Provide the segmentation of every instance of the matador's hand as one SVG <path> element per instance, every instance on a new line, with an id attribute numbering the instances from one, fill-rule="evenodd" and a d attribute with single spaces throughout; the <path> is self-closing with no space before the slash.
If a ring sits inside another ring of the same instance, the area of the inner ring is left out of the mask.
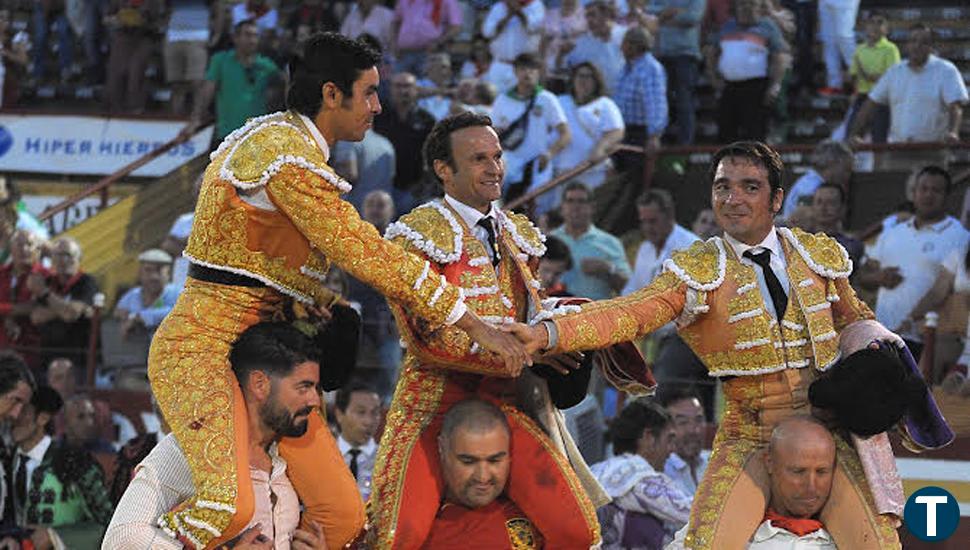
<path id="1" fill-rule="evenodd" d="M 526 365 L 532 366 L 531 353 L 527 352 L 524 345 L 510 333 L 486 324 L 469 312 L 459 320 L 458 327 L 466 331 L 473 340 L 483 349 L 497 354 L 502 360 L 505 366 L 506 374 L 511 377 L 517 377 Z"/>
<path id="2" fill-rule="evenodd" d="M 531 326 L 520 323 L 513 323 L 502 327 L 503 330 L 513 335 L 525 346 L 526 350 L 529 354 L 533 354 L 544 351 L 549 347 L 549 336 L 546 327 L 541 323 Z"/>

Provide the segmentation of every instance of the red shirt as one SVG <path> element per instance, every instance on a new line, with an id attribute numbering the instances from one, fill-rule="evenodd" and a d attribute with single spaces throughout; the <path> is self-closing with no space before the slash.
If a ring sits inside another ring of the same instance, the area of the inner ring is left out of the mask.
<path id="1" fill-rule="evenodd" d="M 16 338 L 11 337 L 4 326 L 0 323 L 0 348 L 6 348 L 16 346 L 15 351 L 21 354 L 31 367 L 39 368 L 40 334 L 36 327 L 31 323 L 29 317 L 19 317 L 15 320 L 20 328 L 20 335 Z M 13 264 L 0 265 L 0 320 L 5 322 L 14 305 L 31 302 L 32 297 L 27 287 L 27 276 L 17 276 Z M 32 266 L 30 273 L 39 273 L 50 279 L 51 273 L 38 262 Z"/>
<path id="2" fill-rule="evenodd" d="M 489 505 L 475 509 L 470 509 L 460 505 L 447 503 L 440 508 L 429 536 L 421 550 L 450 550 L 459 549 L 466 550 L 539 549 L 543 547 L 541 536 L 518 507 L 503 495 Z"/>

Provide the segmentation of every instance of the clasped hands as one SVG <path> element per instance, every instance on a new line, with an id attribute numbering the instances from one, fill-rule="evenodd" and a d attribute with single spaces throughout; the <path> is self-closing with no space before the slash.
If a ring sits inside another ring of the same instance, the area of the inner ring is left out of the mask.
<path id="1" fill-rule="evenodd" d="M 481 322 L 466 329 L 469 335 L 483 349 L 494 353 L 500 357 L 505 367 L 505 374 L 510 377 L 519 376 L 523 368 L 537 362 L 547 365 L 564 375 L 580 367 L 583 354 L 575 353 L 548 355 L 541 354 L 549 348 L 549 332 L 542 323 L 532 326 L 520 323 L 512 323 L 494 326 Z"/>

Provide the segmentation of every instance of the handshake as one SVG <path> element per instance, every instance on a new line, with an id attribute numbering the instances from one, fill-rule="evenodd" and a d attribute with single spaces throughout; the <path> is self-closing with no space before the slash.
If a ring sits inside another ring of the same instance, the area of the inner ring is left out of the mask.
<path id="1" fill-rule="evenodd" d="M 543 323 L 531 326 L 520 323 L 513 323 L 496 327 L 485 323 L 471 312 L 467 312 L 455 325 L 467 333 L 481 348 L 497 355 L 504 362 L 506 376 L 517 377 L 525 366 L 532 366 L 534 359 L 549 348 L 549 332 Z M 565 354 L 556 356 L 542 356 L 542 363 L 550 366 L 562 374 L 567 374 L 571 370 L 580 368 L 581 354 Z"/>

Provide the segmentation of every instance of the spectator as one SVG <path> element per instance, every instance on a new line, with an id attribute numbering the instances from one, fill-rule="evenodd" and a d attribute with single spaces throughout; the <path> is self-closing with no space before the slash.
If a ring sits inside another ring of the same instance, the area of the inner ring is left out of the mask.
<path id="1" fill-rule="evenodd" d="M 883 230 L 874 244 L 866 251 L 867 261 L 858 275 L 858 283 L 863 287 L 878 291 L 875 314 L 878 321 L 904 338 L 917 360 L 922 349 L 921 337 L 906 321 L 919 300 L 930 290 L 940 271 L 943 262 L 952 251 L 966 247 L 970 237 L 970 233 L 953 217 L 946 214 L 946 199 L 952 190 L 952 182 L 948 172 L 938 166 L 926 166 L 917 175 L 914 195 L 915 215 L 906 221 Z"/>
<path id="2" fill-rule="evenodd" d="M 560 67 L 562 59 L 566 52 L 562 49 L 565 44 L 574 45 L 576 40 L 587 31 L 587 25 L 585 12 L 579 0 L 562 0 L 561 5 L 557 7 L 547 7 L 542 37 L 541 50 L 547 74 L 556 72 Z"/>
<path id="3" fill-rule="evenodd" d="M 675 119 L 677 123 L 677 140 L 682 145 L 688 145 L 694 142 L 696 101 L 696 87 L 701 56 L 700 45 L 700 28 L 706 5 L 706 0 L 659 0 L 650 4 L 651 11 L 657 15 L 659 26 L 657 54 L 670 81 L 670 91 L 675 103 Z"/>
<path id="4" fill-rule="evenodd" d="M 438 511 L 428 537 L 423 547 L 428 550 L 448 550 L 461 547 L 473 541 L 485 548 L 506 548 L 510 541 L 530 541 L 529 546 L 540 548 L 543 544 L 541 536 L 519 508 L 504 492 L 512 467 L 510 457 L 511 431 L 504 413 L 493 404 L 482 401 L 471 399 L 457 403 L 445 414 L 438 441 L 441 474 L 444 481 L 444 501 Z"/>
<path id="5" fill-rule="evenodd" d="M 698 212 L 691 229 L 701 240 L 706 240 L 721 233 L 721 229 L 718 225 L 712 209 L 706 208 Z"/>
<path id="6" fill-rule="evenodd" d="M 702 451 L 707 425 L 705 417 L 705 410 L 699 395 L 693 388 L 680 384 L 668 384 L 661 388 L 657 399 L 671 417 L 675 435 L 674 448 L 664 464 L 664 472 L 679 485 L 684 494 L 693 497 L 707 467 L 709 454 Z"/>
<path id="7" fill-rule="evenodd" d="M 490 49 L 494 59 L 507 63 L 513 63 L 523 53 L 539 55 L 540 46 L 545 17 L 545 7 L 542 1 L 508 0 L 494 2 L 482 24 L 482 33 L 490 42 Z"/>
<path id="8" fill-rule="evenodd" d="M 866 42 L 857 48 L 853 57 L 850 70 L 856 95 L 850 107 L 853 111 L 847 124 L 850 129 L 853 125 L 853 119 L 864 104 L 870 92 L 885 72 L 901 61 L 898 47 L 887 38 L 888 24 L 885 17 L 880 14 L 872 14 L 865 24 Z M 871 130 L 873 143 L 883 143 L 887 141 L 890 124 L 890 114 L 887 105 L 876 105 L 873 112 Z"/>
<path id="9" fill-rule="evenodd" d="M 637 291 L 652 282 L 654 278 L 662 272 L 664 263 L 675 251 L 688 248 L 693 242 L 698 241 L 699 237 L 676 222 L 676 211 L 674 202 L 669 192 L 661 189 L 650 189 L 642 194 L 637 201 L 637 207 L 641 229 L 645 238 L 638 251 L 633 273 L 623 289 L 622 294 L 627 295 Z"/>
<path id="10" fill-rule="evenodd" d="M 280 72 L 278 67 L 269 59 L 257 53 L 259 42 L 258 28 L 253 20 L 247 19 L 235 25 L 233 35 L 234 49 L 219 52 L 211 57 L 199 100 L 194 105 L 195 109 L 186 132 L 195 132 L 215 97 L 216 107 L 216 126 L 214 136 L 215 143 L 221 142 L 229 133 L 243 125 L 247 119 L 266 113 L 266 89 L 272 77 Z"/>
<path id="11" fill-rule="evenodd" d="M 379 4 L 377 0 L 357 0 L 340 26 L 340 33 L 351 38 L 358 38 L 364 34 L 369 34 L 377 38 L 383 50 L 391 50 L 394 46 L 394 11 L 387 7 Z"/>
<path id="12" fill-rule="evenodd" d="M 623 140 L 625 125 L 621 114 L 615 102 L 605 94 L 605 84 L 601 72 L 591 63 L 585 62 L 574 66 L 571 70 L 570 86 L 569 93 L 558 96 L 570 130 L 571 139 L 568 145 L 555 157 L 554 162 L 557 175 L 570 170 L 586 161 L 597 163 L 594 167 L 577 176 L 577 180 L 594 189 L 605 181 L 611 164 L 608 155 L 611 149 Z"/>
<path id="13" fill-rule="evenodd" d="M 586 62 L 592 63 L 602 70 L 607 92 L 613 94 L 618 78 L 624 67 L 624 59 L 621 47 L 627 28 L 614 22 L 614 8 L 611 0 L 591 0 L 585 3 L 585 14 L 588 31 L 577 38 L 574 44 L 566 39 L 559 50 L 566 55 L 564 63 L 567 68 Z"/>
<path id="14" fill-rule="evenodd" d="M 103 438 L 99 430 L 97 412 L 94 400 L 85 394 L 75 394 L 69 398 L 65 398 L 63 439 L 68 446 L 79 449 L 84 449 L 96 453 L 107 453 L 113 455 L 115 451 L 109 440 Z"/>
<path id="15" fill-rule="evenodd" d="M 496 94 L 492 93 L 492 102 L 481 93 L 484 89 L 480 87 L 481 84 L 494 90 L 494 86 L 486 82 L 481 82 L 474 78 L 465 78 L 460 80 L 456 89 L 456 95 L 455 99 L 451 104 L 449 115 L 455 115 L 466 111 L 487 116 L 491 111 L 492 104 Z"/>
<path id="16" fill-rule="evenodd" d="M 146 432 L 129 439 L 118 451 L 114 465 L 114 473 L 110 489 L 111 500 L 116 507 L 135 474 L 135 469 L 148 455 L 161 439 L 168 435 L 171 431 L 164 418 L 158 410 L 158 405 L 153 394 L 151 400 L 153 413 L 158 420 L 157 431 L 153 430 L 146 425 Z"/>
<path id="17" fill-rule="evenodd" d="M 424 96 L 417 102 L 419 106 L 428 112 L 434 117 L 436 122 L 448 115 L 451 109 L 453 89 L 455 84 L 450 55 L 444 51 L 427 55 L 425 67 L 424 78 L 418 81 L 419 94 Z"/>
<path id="18" fill-rule="evenodd" d="M 395 52 L 397 59 L 397 71 L 402 72 L 417 73 L 424 68 L 426 53 L 440 50 L 461 32 L 461 22 L 462 12 L 456 0 L 397 0 L 395 8 L 395 17 L 396 25 L 395 34 L 397 41 Z"/>
<path id="19" fill-rule="evenodd" d="M 553 297 L 571 296 L 568 289 L 561 281 L 562 275 L 573 267 L 573 263 L 569 248 L 563 240 L 551 235 L 546 238 L 546 254 L 540 258 L 537 275 L 542 286 L 548 296 Z"/>
<path id="20" fill-rule="evenodd" d="M 214 46 L 218 37 L 210 28 L 222 29 L 223 10 L 218 7 L 214 9 L 215 16 L 210 23 L 210 3 L 206 0 L 172 0 L 163 49 L 166 79 L 172 89 L 172 95 L 168 105 L 173 115 L 182 116 L 191 113 L 192 109 L 186 109 L 186 99 L 191 93 L 194 101 L 198 101 L 208 59 L 208 48 Z"/>
<path id="21" fill-rule="evenodd" d="M 13 220 L 16 229 L 28 230 L 36 236 L 44 240 L 49 238 L 47 227 L 28 211 L 17 186 L 12 179 L 0 175 L 0 208 L 3 212 L 3 218 Z M 5 263 L 6 258 L 0 257 L 0 264 Z"/>
<path id="22" fill-rule="evenodd" d="M 675 532 L 688 522 L 692 500 L 678 486 L 676 482 L 663 473 L 665 463 L 673 447 L 675 437 L 670 415 L 654 402 L 638 400 L 628 404 L 614 421 L 609 431 L 615 456 L 592 466 L 591 470 L 613 501 L 597 511 L 603 531 L 603 550 L 616 550 L 633 547 L 651 550 L 659 550 L 672 540 Z"/>
<path id="23" fill-rule="evenodd" d="M 70 400 L 76 395 L 77 384 L 83 380 L 83 371 L 79 371 L 71 359 L 64 357 L 56 357 L 49 362 L 45 376 L 46 384 L 58 392 L 63 399 Z M 110 407 L 107 402 L 100 400 L 92 400 L 95 413 L 95 423 L 98 436 L 102 441 L 111 441 L 115 439 L 115 428 Z M 53 435 L 58 438 L 66 433 L 66 422 L 65 415 L 63 410 L 54 417 L 53 428 Z"/>
<path id="24" fill-rule="evenodd" d="M 122 335 L 125 336 L 134 330 L 146 330 L 153 332 L 173 307 L 180 291 L 170 281 L 170 276 L 172 259 L 167 253 L 159 249 L 149 249 L 138 256 L 139 266 L 138 285 L 125 293 L 118 301 L 113 317 L 121 322 Z"/>
<path id="25" fill-rule="evenodd" d="M 319 32 L 334 31 L 341 25 L 334 9 L 335 3 L 329 2 L 325 3 L 321 0 L 301 0 L 299 4 L 286 19 L 285 28 L 289 36 L 296 41 L 296 46 L 294 53 L 302 57 L 302 46 L 306 39 Z M 265 30 L 260 26 L 260 34 L 264 34 Z"/>
<path id="26" fill-rule="evenodd" d="M 959 141 L 959 132 L 962 119 L 962 105 L 968 102 L 968 93 L 959 69 L 952 63 L 933 54 L 933 31 L 922 22 L 911 26 L 908 47 L 908 59 L 891 67 L 869 92 L 867 101 L 863 104 L 850 132 L 850 136 L 858 136 L 867 124 L 876 105 L 888 105 L 890 112 L 889 143 L 912 142 Z M 925 162 L 928 155 L 944 161 L 937 153 L 924 153 L 910 154 L 894 152 L 885 158 L 886 170 L 897 166 L 908 170 L 916 160 Z"/>
<path id="27" fill-rule="evenodd" d="M 722 144 L 741 140 L 763 140 L 767 133 L 767 123 L 771 105 L 778 99 L 785 70 L 785 58 L 788 48 L 779 29 L 769 17 L 758 17 L 758 0 L 737 0 L 734 5 L 735 16 L 722 26 L 707 51 L 707 64 L 708 78 L 719 97 L 718 114 L 718 139 Z"/>
<path id="28" fill-rule="evenodd" d="M 843 62 L 846 67 L 851 66 L 856 46 L 854 31 L 859 4 L 859 0 L 819 0 L 818 7 L 819 34 L 823 48 L 823 56 L 826 70 L 827 86 L 819 91 L 823 95 L 843 94 Z"/>
<path id="29" fill-rule="evenodd" d="M 563 226 L 550 233 L 567 244 L 573 261 L 573 267 L 562 276 L 562 281 L 573 295 L 598 300 L 605 299 L 613 296 L 623 288 L 630 276 L 630 268 L 625 256 L 622 245 L 617 238 L 592 225 L 592 193 L 584 184 L 577 182 L 569 182 L 565 187 L 561 209 L 564 220 Z"/>
<path id="30" fill-rule="evenodd" d="M 231 23 L 234 29 L 238 28 L 239 24 L 245 21 L 251 21 L 256 27 L 258 35 L 276 34 L 278 26 L 278 10 L 271 6 L 268 0 L 246 0 L 233 5 L 231 12 Z M 321 0 L 304 0 L 304 6 L 318 7 Z M 336 28 L 335 24 L 325 30 L 332 30 Z"/>
<path id="31" fill-rule="evenodd" d="M 78 364 L 85 364 L 90 343 L 91 318 L 94 312 L 95 297 L 100 291 L 94 278 L 80 269 L 81 248 L 72 237 L 60 237 L 53 242 L 51 249 L 53 275 L 48 281 L 38 280 L 36 300 L 38 304 L 31 313 L 31 321 L 40 331 L 42 345 L 48 360 L 53 356 L 66 356 Z"/>
<path id="32" fill-rule="evenodd" d="M 435 121 L 433 116 L 417 104 L 417 84 L 413 74 L 407 72 L 395 74 L 392 81 L 390 106 L 375 118 L 374 130 L 387 138 L 394 147 L 395 153 L 394 188 L 392 194 L 398 212 L 408 212 L 420 203 L 426 197 L 422 182 L 424 178 L 423 163 L 414 161 L 421 158 L 421 148 Z"/>
<path id="33" fill-rule="evenodd" d="M 499 93 L 504 93 L 516 85 L 515 71 L 511 64 L 500 61 L 494 59 L 489 48 L 489 41 L 481 35 L 476 35 L 471 42 L 470 58 L 463 63 L 460 72 L 460 78 L 476 78 L 481 81 L 493 84 Z"/>
<path id="34" fill-rule="evenodd" d="M 814 84 L 816 61 L 815 46 L 817 38 L 815 26 L 818 14 L 817 0 L 781 0 L 781 5 L 794 15 L 795 32 L 792 38 L 793 52 L 793 81 L 789 92 L 805 94 L 816 89 Z M 716 2 L 721 3 L 725 8 L 725 19 L 713 28 L 719 29 L 728 16 L 727 9 L 729 3 L 725 0 L 709 0 L 709 6 Z"/>
<path id="35" fill-rule="evenodd" d="M 845 217 L 847 197 L 845 187 L 837 184 L 826 182 L 819 186 L 814 193 L 812 207 L 813 231 L 822 232 L 832 237 L 846 249 L 854 266 L 860 266 L 865 250 L 864 244 L 859 240 L 845 233 L 843 229 L 843 221 Z"/>
<path id="36" fill-rule="evenodd" d="M 0 348 L 17 347 L 30 367 L 38 370 L 41 365 L 40 333 L 37 328 L 30 320 L 31 315 L 38 304 L 36 300 L 47 286 L 50 274 L 40 262 L 40 239 L 27 230 L 16 230 L 11 239 L 10 263 L 0 266 L 0 319 L 4 323 L 0 335 Z"/>
<path id="37" fill-rule="evenodd" d="M 16 422 L 24 407 L 30 403 L 35 386 L 34 378 L 29 368 L 21 356 L 7 349 L 0 349 L 0 422 L 8 426 Z M 9 464 L 13 449 L 8 446 L 9 437 L 0 442 L 0 501 L 0 525 L 17 525 L 17 509 L 14 503 L 12 476 L 9 470 Z M 0 544 L 17 549 L 16 541 L 8 535 L 0 536 Z"/>
<path id="38" fill-rule="evenodd" d="M 842 142 L 832 141 L 823 141 L 814 149 L 811 160 L 812 167 L 796 181 L 786 195 L 781 216 L 786 219 L 793 214 L 800 201 L 813 196 L 818 187 L 825 183 L 837 184 L 847 193 L 853 172 L 854 162 L 853 152 L 849 146 Z"/>
<path id="39" fill-rule="evenodd" d="M 370 366 L 377 367 L 378 371 L 373 378 L 375 387 L 383 400 L 389 400 L 396 384 L 402 355 L 402 350 L 396 324 L 386 299 L 371 287 L 353 278 L 349 278 L 348 298 L 361 305 L 362 333 L 362 343 L 358 360 L 358 368 Z M 372 191 L 363 199 L 362 218 L 373 225 L 382 235 L 396 215 L 394 202 L 390 195 L 383 191 Z"/>
<path id="40" fill-rule="evenodd" d="M 20 89 L 26 77 L 29 60 L 30 40 L 28 35 L 25 31 L 13 32 L 10 27 L 10 9 L 0 8 L 0 107 L 9 107 L 17 104 L 20 94 Z"/>
<path id="41" fill-rule="evenodd" d="M 48 36 L 52 27 L 57 36 L 58 42 L 57 46 L 60 82 L 67 82 L 73 75 L 74 51 L 74 37 L 65 8 L 65 0 L 33 1 L 33 74 L 39 85 L 45 80 L 47 73 Z"/>
<path id="42" fill-rule="evenodd" d="M 396 156 L 393 144 L 389 140 L 370 128 L 365 134 L 363 140 L 356 142 L 339 141 L 334 148 L 330 162 L 336 171 L 353 185 L 351 191 L 344 195 L 345 199 L 356 207 L 359 211 L 363 211 L 365 199 L 373 192 L 392 192 L 395 175 Z"/>
<path id="43" fill-rule="evenodd" d="M 491 114 L 495 129 L 501 139 L 506 167 L 505 189 L 507 197 L 511 199 L 546 183 L 552 178 L 552 161 L 570 142 L 571 134 L 564 114 L 556 96 L 539 86 L 541 63 L 535 54 L 525 53 L 517 57 L 514 64 L 517 80 L 516 87 L 499 97 L 494 103 Z M 535 214 L 539 215 L 555 207 L 554 198 L 548 193 L 537 200 Z"/>
<path id="44" fill-rule="evenodd" d="M 111 111 L 140 114 L 144 111 L 147 94 L 145 72 L 151 56 L 156 48 L 163 19 L 164 6 L 161 0 L 111 0 L 109 20 L 111 24 L 111 42 L 107 70 L 107 92 L 108 106 Z"/>
<path id="45" fill-rule="evenodd" d="M 188 275 L 189 261 L 183 255 L 194 221 L 194 206 L 192 211 L 182 214 L 173 222 L 168 234 L 159 247 L 173 258 L 172 277 L 172 283 L 181 291 L 185 284 Z M 204 177 L 204 172 L 196 178 L 193 187 L 193 191 L 196 202 Z"/>
<path id="46" fill-rule="evenodd" d="M 361 382 L 353 382 L 338 390 L 335 401 L 335 416 L 340 429 L 337 445 L 352 474 L 356 480 L 363 500 L 367 501 L 371 490 L 371 477 L 377 450 L 377 443 L 374 438 L 382 419 L 381 399 L 375 389 Z"/>

